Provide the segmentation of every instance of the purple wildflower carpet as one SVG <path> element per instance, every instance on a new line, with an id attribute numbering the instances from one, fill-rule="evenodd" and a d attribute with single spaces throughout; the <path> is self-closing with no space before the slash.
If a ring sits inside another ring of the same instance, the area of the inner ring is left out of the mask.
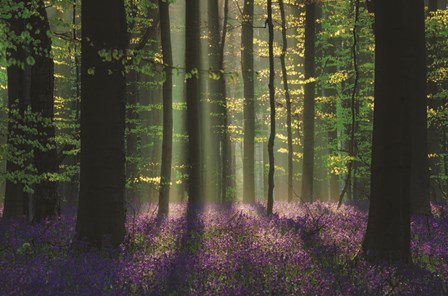
<path id="1" fill-rule="evenodd" d="M 417 217 L 412 220 L 412 243 L 413 265 L 398 267 L 370 264 L 356 255 L 360 248 L 367 221 L 367 208 L 365 204 L 346 205 L 337 211 L 335 204 L 317 202 L 307 205 L 276 202 L 274 210 L 276 214 L 271 218 L 264 217 L 264 207 L 260 204 L 251 206 L 239 204 L 223 207 L 208 205 L 195 217 L 186 215 L 186 204 L 170 204 L 170 217 L 163 220 L 157 219 L 153 205 L 138 213 L 128 211 L 128 236 L 118 252 L 110 250 L 81 252 L 72 251 L 75 224 L 75 210 L 65 210 L 61 218 L 30 226 L 26 223 L 0 221 L 0 295 L 448 295 L 448 204 L 432 204 L 433 218 Z"/>

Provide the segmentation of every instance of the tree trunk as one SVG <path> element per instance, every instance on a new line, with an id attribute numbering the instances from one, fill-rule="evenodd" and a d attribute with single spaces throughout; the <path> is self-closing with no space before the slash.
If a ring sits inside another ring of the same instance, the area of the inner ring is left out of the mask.
<path id="1" fill-rule="evenodd" d="M 274 76 L 275 78 L 274 57 L 274 50 L 273 46 L 274 38 L 273 22 L 272 17 L 272 1 L 268 0 L 267 5 L 267 16 L 268 14 L 267 22 L 269 33 L 269 88 L 270 110 L 270 134 L 268 142 L 269 167 L 268 178 L 268 189 L 267 212 L 268 216 L 272 215 L 273 211 L 274 193 L 274 169 L 275 171 L 274 162 L 274 143 L 276 132 L 276 117 L 275 119 L 276 114 Z"/>
<path id="2" fill-rule="evenodd" d="M 76 229 L 78 238 L 85 239 L 94 246 L 101 247 L 110 240 L 113 245 L 118 245 L 123 241 L 125 233 L 125 202 L 124 198 L 125 182 L 125 157 L 124 150 L 125 106 L 126 90 L 124 69 L 125 53 L 127 42 L 126 15 L 123 1 L 117 0 L 103 0 L 93 1 L 83 0 L 82 4 L 81 81 L 82 85 L 81 94 L 81 155 L 80 192 L 78 214 Z"/>
<path id="3" fill-rule="evenodd" d="M 287 163 L 288 173 L 287 180 L 288 192 L 287 194 L 288 202 L 291 202 L 293 198 L 293 153 L 292 132 L 291 99 L 289 89 L 287 72 L 285 59 L 288 46 L 287 42 L 286 21 L 285 13 L 284 4 L 283 0 L 279 0 L 279 3 L 281 15 L 282 39 L 283 42 L 282 51 L 280 58 L 282 71 L 283 85 L 285 93 L 286 108 L 287 116 L 287 135 L 288 157 Z"/>
<path id="4" fill-rule="evenodd" d="M 416 125 L 412 123 L 416 114 L 410 111 L 417 105 L 417 101 L 424 101 L 425 71 L 424 30 L 424 9 L 422 1 L 415 0 L 409 1 L 404 6 L 402 1 L 395 0 L 386 2 L 378 1 L 375 7 L 375 98 L 372 155 L 371 190 L 368 225 L 362 249 L 370 260 L 387 260 L 391 262 L 407 262 L 411 261 L 410 246 L 410 234 L 411 172 L 413 164 L 413 144 Z"/>
<path id="5" fill-rule="evenodd" d="M 254 68 L 253 45 L 253 29 L 254 1 L 252 0 L 244 0 L 242 29 L 241 42 L 242 73 L 244 86 L 244 141 L 243 164 L 243 201 L 249 203 L 255 202 L 254 154 L 255 140 L 255 108 L 254 85 Z"/>
<path id="6" fill-rule="evenodd" d="M 306 4 L 305 37 L 305 77 L 306 83 L 304 89 L 303 129 L 303 159 L 302 182 L 301 199 L 304 201 L 313 201 L 314 165 L 314 132 L 315 100 L 315 82 L 307 80 L 315 78 L 315 37 L 316 15 L 316 4 L 314 3 Z"/>
<path id="7" fill-rule="evenodd" d="M 201 191 L 201 161 L 200 148 L 201 144 L 200 139 L 199 113 L 200 95 L 199 90 L 200 39 L 200 28 L 199 5 L 199 0 L 188 0 L 186 7 L 186 53 L 185 51 L 186 72 L 189 76 L 186 81 L 187 126 L 188 144 L 186 160 L 188 169 L 188 188 L 189 204 L 199 203 L 202 199 L 200 195 Z"/>
<path id="8" fill-rule="evenodd" d="M 167 215 L 169 210 L 169 198 L 171 179 L 172 151 L 173 118 L 172 101 L 172 85 L 173 83 L 171 67 L 173 64 L 171 44 L 169 2 L 159 0 L 160 23 L 161 31 L 161 41 L 163 57 L 163 62 L 165 66 L 165 79 L 163 85 L 163 128 L 162 151 L 161 176 L 159 199 L 159 206 L 158 215 Z"/>
<path id="9" fill-rule="evenodd" d="M 35 205 L 33 216 L 33 220 L 38 221 L 59 214 L 59 203 L 56 182 L 50 180 L 50 175 L 58 172 L 57 153 L 55 140 L 54 111 L 54 99 L 53 95 L 54 87 L 54 63 L 51 57 L 51 40 L 48 34 L 50 29 L 44 1 L 40 0 L 37 4 L 36 13 L 31 19 L 31 24 L 33 28 L 40 28 L 33 32 L 32 36 L 34 40 L 39 42 L 39 52 L 33 53 L 35 63 L 31 69 L 31 108 L 34 113 L 39 114 L 41 118 L 36 124 L 36 128 L 38 132 L 36 140 L 38 141 L 40 147 L 34 147 L 34 165 L 41 180 L 34 187 L 33 197 Z"/>

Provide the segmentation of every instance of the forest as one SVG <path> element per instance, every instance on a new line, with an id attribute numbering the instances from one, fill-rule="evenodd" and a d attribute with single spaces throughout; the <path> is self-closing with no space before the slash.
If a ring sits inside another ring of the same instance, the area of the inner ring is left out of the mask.
<path id="1" fill-rule="evenodd" d="M 91 0 L 0 0 L 0 295 L 448 295 L 448 0 Z"/>

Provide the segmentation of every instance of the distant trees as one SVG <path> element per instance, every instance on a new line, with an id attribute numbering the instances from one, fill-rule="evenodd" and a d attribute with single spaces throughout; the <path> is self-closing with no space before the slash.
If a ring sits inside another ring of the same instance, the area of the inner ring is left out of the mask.
<path id="1" fill-rule="evenodd" d="M 125 117 L 125 103 L 126 89 L 124 68 L 127 44 L 127 30 L 124 0 L 108 0 L 90 1 L 84 0 L 82 4 L 81 77 L 81 161 L 79 205 L 77 219 L 76 230 L 78 238 L 84 239 L 100 248 L 108 239 L 114 245 L 118 245 L 123 241 L 125 233 L 125 166 L 124 143 Z"/>
<path id="2" fill-rule="evenodd" d="M 417 114 L 425 112 L 417 108 L 423 108 L 425 100 L 425 58 L 424 37 L 424 11 L 423 2 L 416 0 L 408 1 L 405 5 L 400 1 L 393 1 L 384 2 L 377 1 L 375 7 L 375 33 L 376 37 L 375 48 L 376 57 L 375 62 L 375 95 L 371 179 L 371 190 L 368 225 L 363 245 L 363 249 L 368 258 L 375 260 L 380 259 L 404 262 L 410 261 L 410 222 L 411 200 L 411 182 L 414 182 L 412 171 L 415 165 L 414 158 L 415 133 L 419 133 L 418 129 L 422 127 L 413 123 Z M 420 125 L 425 122 L 418 121 Z"/>
<path id="3" fill-rule="evenodd" d="M 274 198 L 293 200 L 294 193 L 304 201 L 325 200 L 342 192 L 352 199 L 369 198 L 370 172 L 410 164 L 409 196 L 410 214 L 430 214 L 429 185 L 438 200 L 447 195 L 448 154 L 447 125 L 444 102 L 447 85 L 443 72 L 446 65 L 446 10 L 446 1 L 426 1 L 430 12 L 427 16 L 428 84 L 421 83 L 426 73 L 420 55 L 425 55 L 424 41 L 421 37 L 421 20 L 404 24 L 384 20 L 382 7 L 377 15 L 380 27 L 401 26 L 401 31 L 419 32 L 399 36 L 413 51 L 402 48 L 403 56 L 383 44 L 394 34 L 377 31 L 379 37 L 376 98 L 375 118 L 387 117 L 381 102 L 392 93 L 402 94 L 412 84 L 412 94 L 406 94 L 409 122 L 410 163 L 405 162 L 406 153 L 401 153 L 401 165 L 379 159 L 391 148 L 381 141 L 385 128 L 388 140 L 405 141 L 389 134 L 402 122 L 375 123 L 373 163 L 371 171 L 371 148 L 373 113 L 374 40 L 372 31 L 373 17 L 359 1 L 343 1 L 292 3 L 280 0 L 277 7 L 270 2 L 268 21 L 261 11 L 268 4 L 254 1 L 194 0 L 175 3 L 163 0 L 85 3 L 81 21 L 74 2 L 48 6 L 44 0 L 4 0 L 0 9 L 1 48 L 7 48 L 0 55 L 0 80 L 0 95 L 8 92 L 8 102 L 0 102 L 0 127 L 9 130 L 0 146 L 0 159 L 7 172 L 0 172 L 0 181 L 5 182 L 4 218 L 26 217 L 37 222 L 58 213 L 60 202 L 74 201 L 65 191 L 59 199 L 56 189 L 61 183 L 73 182 L 73 192 L 78 192 L 79 156 L 82 152 L 81 184 L 78 233 L 100 246 L 101 236 L 115 233 L 114 242 L 120 242 L 123 232 L 125 195 L 128 201 L 158 202 L 160 215 L 167 215 L 170 200 L 183 200 L 186 191 L 191 202 L 207 200 L 226 202 L 237 200 L 253 204 L 263 188 L 268 201 L 268 213 L 272 212 Z M 124 102 L 121 73 L 127 78 L 126 140 L 121 139 Z M 80 23 L 84 34 L 82 40 L 83 78 L 79 84 L 79 27 Z M 126 155 L 127 192 L 122 194 L 122 153 Z M 372 179 L 372 198 L 382 194 L 376 172 Z M 385 70 L 383 59 L 393 60 L 396 68 L 405 68 L 407 72 Z M 403 86 L 385 84 L 381 71 L 387 72 L 392 81 L 402 81 Z M 274 73 L 283 77 L 275 90 Z M 400 13 L 407 19 L 411 9 L 407 7 Z M 367 1 L 367 8 L 376 11 L 372 1 Z M 92 20 L 97 14 L 105 16 L 105 20 Z M 81 88 L 83 99 L 80 113 L 79 100 Z M 428 153 L 432 165 L 428 171 Z M 378 200 L 371 206 L 377 211 Z M 84 144 L 79 147 L 79 134 Z M 82 113 L 81 132 L 78 125 Z"/>

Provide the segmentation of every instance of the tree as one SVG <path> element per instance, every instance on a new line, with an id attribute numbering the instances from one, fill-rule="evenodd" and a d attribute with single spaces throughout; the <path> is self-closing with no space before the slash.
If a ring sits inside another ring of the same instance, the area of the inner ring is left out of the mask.
<path id="1" fill-rule="evenodd" d="M 282 46 L 282 51 L 280 57 L 282 72 L 283 85 L 285 93 L 286 108 L 287 116 L 287 135 L 288 157 L 288 165 L 287 163 L 288 171 L 288 201 L 291 202 L 293 198 L 293 150 L 292 127 L 292 121 L 291 100 L 288 82 L 288 76 L 287 72 L 285 59 L 288 46 L 287 42 L 286 21 L 284 4 L 283 0 L 279 0 L 279 4 L 281 16 L 282 38 L 283 45 Z"/>
<path id="2" fill-rule="evenodd" d="M 305 36 L 305 63 L 304 61 L 305 75 L 304 100 L 303 115 L 303 159 L 302 182 L 301 197 L 303 201 L 313 201 L 314 167 L 314 138 L 315 94 L 315 84 L 314 80 L 315 74 L 315 37 L 316 15 L 316 4 L 312 2 L 307 4 L 306 3 Z"/>
<path id="3" fill-rule="evenodd" d="M 268 176 L 268 189 L 267 212 L 267 216 L 272 215 L 273 210 L 274 192 L 274 174 L 275 170 L 274 161 L 274 143 L 276 131 L 276 110 L 274 78 L 275 77 L 274 58 L 274 32 L 272 16 L 272 1 L 268 0 L 267 5 L 267 20 L 266 20 L 269 32 L 269 42 L 268 40 L 269 48 L 269 91 L 270 113 L 270 134 L 268 142 L 269 167 Z"/>
<path id="4" fill-rule="evenodd" d="M 39 114 L 40 118 L 36 123 L 36 128 L 38 132 L 36 138 L 39 144 L 34 150 L 34 165 L 40 180 L 34 187 L 33 197 L 35 206 L 34 207 L 33 220 L 38 221 L 58 214 L 59 210 L 58 200 L 57 185 L 55 181 L 50 179 L 52 174 L 54 175 L 58 171 L 57 154 L 56 146 L 54 140 L 55 135 L 54 116 L 54 62 L 51 56 L 51 50 L 50 27 L 44 1 L 40 0 L 36 3 L 36 11 L 30 20 L 31 26 L 36 29 L 30 34 L 37 44 L 37 48 L 34 49 L 32 56 L 34 60 L 34 64 L 31 68 L 31 83 L 30 87 L 31 105 L 31 109 L 35 114 Z"/>
<path id="5" fill-rule="evenodd" d="M 222 29 L 220 34 L 220 28 L 218 2 L 215 0 L 209 0 L 210 51 L 209 59 L 210 67 L 213 72 L 212 78 L 209 85 L 211 94 L 210 95 L 212 101 L 218 107 L 215 108 L 218 118 L 215 122 L 218 127 L 216 130 L 218 143 L 216 148 L 220 151 L 217 154 L 220 160 L 219 169 L 219 176 L 221 180 L 219 181 L 220 197 L 220 202 L 228 202 L 233 199 L 231 187 L 232 187 L 232 176 L 231 145 L 230 136 L 228 130 L 228 112 L 226 96 L 226 79 L 224 71 L 224 54 L 227 31 L 228 11 L 228 0 L 224 0 L 224 11 Z"/>
<path id="6" fill-rule="evenodd" d="M 410 232 L 411 174 L 413 158 L 412 146 L 414 139 L 412 135 L 415 131 L 416 125 L 411 123 L 416 113 L 411 112 L 420 101 L 425 99 L 425 59 L 424 36 L 424 11 L 423 2 L 417 0 L 407 1 L 405 6 L 401 1 L 395 0 L 386 2 L 377 1 L 375 7 L 375 98 L 373 132 L 372 162 L 371 171 L 371 191 L 368 224 L 363 244 L 363 249 L 368 258 L 375 260 L 383 260 L 403 262 L 410 262 Z"/>
<path id="7" fill-rule="evenodd" d="M 254 86 L 254 68 L 253 45 L 253 28 L 254 6 L 254 0 L 248 0 L 244 2 L 241 41 L 241 56 L 242 72 L 244 87 L 244 141 L 243 164 L 243 200 L 246 202 L 251 203 L 255 202 L 255 188 L 254 165 L 255 127 L 255 109 Z"/>
<path id="8" fill-rule="evenodd" d="M 161 174 L 158 215 L 167 215 L 169 210 L 169 196 L 171 177 L 172 151 L 173 116 L 172 103 L 172 70 L 171 68 L 173 63 L 171 45 L 169 2 L 159 0 L 160 25 L 161 33 L 161 40 L 164 68 L 165 66 L 165 79 L 163 83 L 163 128 L 162 151 Z"/>
<path id="9" fill-rule="evenodd" d="M 199 0 L 188 0 L 186 7 L 186 45 L 185 52 L 186 70 L 188 77 L 186 81 L 186 94 L 187 116 L 187 130 L 188 140 L 186 161 L 188 169 L 188 194 L 190 205 L 201 201 L 201 170 L 200 139 L 199 113 L 200 93 L 199 84 L 200 44 L 200 33 Z"/>
<path id="10" fill-rule="evenodd" d="M 113 245 L 118 245 L 123 241 L 125 233 L 125 201 L 124 197 L 125 181 L 124 133 L 125 127 L 125 101 L 126 91 L 124 67 L 127 44 L 127 28 L 124 1 L 116 0 L 107 0 L 91 1 L 83 0 L 82 4 L 81 79 L 81 152 L 80 193 L 76 228 L 78 239 L 85 239 L 94 246 L 101 247 L 108 238 Z"/>
<path id="11" fill-rule="evenodd" d="M 21 144 L 19 138 L 25 136 L 24 130 L 19 128 L 20 124 L 23 123 L 25 111 L 30 104 L 30 95 L 31 69 L 27 61 L 28 52 L 27 45 L 18 38 L 21 34 L 25 32 L 25 21 L 19 13 L 13 9 L 12 17 L 7 24 L 12 37 L 11 43 L 14 45 L 7 50 L 7 56 L 9 60 L 9 65 L 7 69 L 8 83 L 8 108 L 9 112 L 7 144 L 10 150 L 21 150 L 22 156 L 31 150 L 25 145 Z M 7 173 L 10 175 L 6 182 L 5 191 L 4 212 L 3 217 L 8 219 L 13 218 L 17 218 L 27 214 L 27 194 L 24 190 L 24 185 L 21 179 L 14 177 L 17 173 L 25 169 L 18 161 L 8 158 L 6 166 Z M 27 1 L 21 1 L 17 3 L 26 7 Z M 17 124 L 14 120 L 18 120 Z"/>
<path id="12" fill-rule="evenodd" d="M 21 151 L 15 151 L 16 156 L 28 158 L 17 162 L 8 161 L 7 170 L 13 174 L 24 174 L 33 173 L 38 177 L 29 184 L 24 184 L 20 177 L 14 182 L 8 181 L 6 186 L 5 217 L 12 218 L 27 215 L 30 220 L 38 221 L 57 214 L 59 209 L 56 182 L 50 178 L 56 174 L 58 165 L 56 146 L 54 142 L 55 130 L 53 119 L 54 115 L 54 64 L 51 54 L 50 28 L 44 2 L 40 1 L 23 1 L 15 13 L 16 17 L 10 21 L 10 30 L 17 38 L 12 39 L 15 49 L 8 50 L 13 63 L 8 69 L 8 90 L 10 113 L 10 119 L 8 139 L 12 149 Z M 30 41 L 20 41 L 19 34 L 29 32 Z M 24 186 L 30 185 L 33 192 L 30 194 L 24 191 Z M 22 138 L 28 138 L 35 144 L 28 144 Z M 17 125 L 27 126 L 32 129 L 17 128 Z M 28 166 L 34 167 L 35 171 L 29 172 Z M 18 108 L 18 113 L 13 113 L 15 108 Z M 33 116 L 29 114 L 29 106 Z M 19 122 L 13 123 L 13 118 Z M 25 17 L 28 13 L 30 17 Z"/>

